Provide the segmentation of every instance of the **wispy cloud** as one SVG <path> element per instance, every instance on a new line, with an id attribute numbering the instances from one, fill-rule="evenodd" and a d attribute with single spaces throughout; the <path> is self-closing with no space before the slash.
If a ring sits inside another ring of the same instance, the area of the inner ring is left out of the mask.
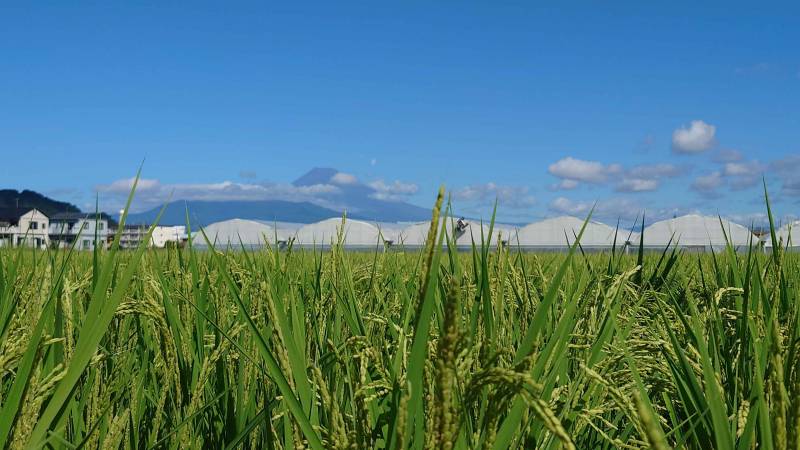
<path id="1" fill-rule="evenodd" d="M 793 198 L 796 202 L 800 197 L 800 155 L 790 155 L 772 162 L 769 166 L 770 170 L 775 173 L 781 182 L 781 193 L 788 197 Z"/>
<path id="2" fill-rule="evenodd" d="M 127 195 L 133 188 L 134 184 L 136 184 L 136 192 L 141 193 L 160 189 L 161 185 L 159 181 L 155 179 L 140 178 L 138 181 L 134 178 L 126 178 L 113 181 L 113 182 L 107 185 L 98 185 L 96 188 L 97 191 L 115 194 L 123 194 Z"/>
<path id="3" fill-rule="evenodd" d="M 548 166 L 548 173 L 559 178 L 580 182 L 599 184 L 606 182 L 610 175 L 621 172 L 622 167 L 617 164 L 606 165 L 596 161 L 583 160 L 571 157 L 566 157 Z"/>
<path id="4" fill-rule="evenodd" d="M 744 155 L 740 151 L 733 149 L 721 149 L 716 151 L 712 157 L 712 161 L 720 163 L 733 162 L 740 161 L 744 159 Z"/>
<path id="5" fill-rule="evenodd" d="M 625 171 L 625 175 L 634 178 L 668 178 L 680 176 L 686 173 L 689 170 L 687 166 L 676 165 L 668 163 L 658 163 L 656 164 L 646 164 L 636 165 Z"/>
<path id="6" fill-rule="evenodd" d="M 767 168 L 767 165 L 763 164 L 756 160 L 752 161 L 744 161 L 728 162 L 723 165 L 722 174 L 729 179 L 731 188 L 735 190 L 740 190 L 752 187 L 758 184 L 759 181 Z"/>
<path id="7" fill-rule="evenodd" d="M 562 179 L 557 183 L 550 186 L 550 190 L 558 191 L 559 190 L 572 190 L 577 188 L 580 184 L 578 181 L 570 179 Z"/>
<path id="8" fill-rule="evenodd" d="M 708 198 L 717 198 L 721 196 L 719 189 L 724 184 L 724 180 L 721 171 L 715 171 L 713 172 L 696 177 L 690 186 L 690 189 Z"/>
<path id="9" fill-rule="evenodd" d="M 738 151 L 731 150 L 717 153 L 711 160 L 718 164 L 717 169 L 697 176 L 689 188 L 707 198 L 719 198 L 723 195 L 722 190 L 727 187 L 732 190 L 737 191 L 751 188 L 757 185 L 770 166 L 757 160 L 746 160 L 743 154 Z"/>
<path id="10" fill-rule="evenodd" d="M 517 186 L 499 185 L 492 182 L 482 184 L 475 184 L 463 187 L 452 192 L 453 200 L 475 203 L 481 205 L 485 205 L 492 204 L 496 199 L 499 205 L 514 209 L 530 208 L 536 204 L 536 200 L 534 196 L 530 194 L 530 189 L 525 186 Z"/>
<path id="11" fill-rule="evenodd" d="M 634 220 L 641 215 L 642 205 L 633 199 L 625 197 L 615 197 L 598 201 L 597 202 L 581 200 L 574 200 L 563 196 L 553 199 L 549 205 L 550 211 L 559 214 L 563 214 L 578 217 L 586 217 L 591 210 L 594 217 L 609 221 L 613 221 L 619 219 L 630 221 Z"/>
<path id="12" fill-rule="evenodd" d="M 656 164 L 647 164 L 637 165 L 625 170 L 620 181 L 616 185 L 615 190 L 618 192 L 645 192 L 654 191 L 659 188 L 661 180 L 668 178 L 675 178 L 683 175 L 688 171 L 688 167 L 665 163 L 660 163 Z"/>
<path id="13" fill-rule="evenodd" d="M 551 190 L 569 190 L 577 188 L 581 182 L 596 185 L 613 184 L 617 192 L 646 192 L 656 190 L 663 179 L 677 177 L 687 172 L 687 167 L 667 163 L 647 164 L 637 165 L 627 168 L 620 164 L 604 164 L 600 162 L 583 160 L 571 157 L 566 157 L 549 166 L 548 173 L 562 179 L 560 182 L 551 186 Z"/>
<path id="14" fill-rule="evenodd" d="M 614 188 L 619 192 L 645 192 L 657 190 L 659 184 L 657 180 L 653 179 L 631 178 L 625 178 Z"/>
<path id="15" fill-rule="evenodd" d="M 396 180 L 393 183 L 386 184 L 382 178 L 366 184 L 376 192 L 370 195 L 373 198 L 382 200 L 397 201 L 405 200 L 418 192 L 418 185 L 411 183 L 406 183 Z"/>
<path id="16" fill-rule="evenodd" d="M 354 185 L 358 183 L 357 177 L 351 174 L 346 173 L 342 172 L 338 172 L 332 176 L 330 180 L 330 183 L 338 185 Z"/>

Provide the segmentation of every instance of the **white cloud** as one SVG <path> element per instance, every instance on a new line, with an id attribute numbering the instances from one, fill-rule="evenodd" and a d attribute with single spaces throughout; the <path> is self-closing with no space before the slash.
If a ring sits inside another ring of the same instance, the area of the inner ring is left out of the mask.
<path id="1" fill-rule="evenodd" d="M 370 166 L 374 166 L 373 167 L 377 165 L 378 161 L 376 158 L 372 158 L 370 161 Z"/>
<path id="2" fill-rule="evenodd" d="M 665 178 L 673 178 L 683 175 L 688 169 L 683 166 L 679 166 L 667 163 L 659 163 L 657 164 L 647 164 L 637 165 L 625 170 L 620 181 L 616 184 L 615 189 L 618 192 L 648 192 L 657 190 L 660 185 L 660 181 Z"/>
<path id="3" fill-rule="evenodd" d="M 453 191 L 452 196 L 454 200 L 484 204 L 488 204 L 493 203 L 497 198 L 498 204 L 514 209 L 528 208 L 532 206 L 536 203 L 535 197 L 531 195 L 527 186 L 503 186 L 490 182 L 485 184 L 473 184 Z"/>
<path id="4" fill-rule="evenodd" d="M 683 166 L 679 166 L 667 163 L 658 163 L 656 164 L 647 164 L 637 165 L 632 167 L 626 171 L 626 176 L 634 178 L 663 178 L 676 177 L 684 174 L 687 170 L 687 168 Z"/>
<path id="5" fill-rule="evenodd" d="M 654 179 L 630 178 L 626 178 L 616 185 L 616 190 L 619 192 L 644 192 L 653 191 L 657 189 L 659 185 L 658 181 Z"/>
<path id="6" fill-rule="evenodd" d="M 711 159 L 719 163 L 719 168 L 709 173 L 698 176 L 690 186 L 690 189 L 710 198 L 720 197 L 722 188 L 726 187 L 735 191 L 747 189 L 757 185 L 764 174 L 770 167 L 756 160 L 745 160 L 743 155 L 737 151 L 729 150 L 720 152 Z"/>
<path id="7" fill-rule="evenodd" d="M 597 184 L 605 182 L 610 174 L 621 169 L 619 165 L 613 165 L 607 166 L 599 162 L 582 160 L 571 157 L 566 157 L 550 165 L 548 169 L 549 173 L 559 178 Z"/>
<path id="8" fill-rule="evenodd" d="M 417 193 L 418 191 L 418 185 L 411 183 L 406 183 L 396 180 L 393 183 L 387 184 L 381 179 L 368 183 L 368 186 L 375 191 L 370 197 L 381 200 L 387 200 L 396 201 L 403 200 L 407 197 Z"/>
<path id="9" fill-rule="evenodd" d="M 595 202 L 574 200 L 564 197 L 559 197 L 550 202 L 549 209 L 557 214 L 564 214 L 579 217 L 586 217 L 593 207 L 593 217 L 612 221 L 618 219 L 629 220 L 633 220 L 640 216 L 642 209 L 641 205 L 631 199 L 616 197 Z"/>
<path id="10" fill-rule="evenodd" d="M 681 176 L 687 171 L 686 167 L 667 163 L 647 164 L 636 165 L 627 169 L 620 164 L 605 164 L 595 161 L 586 161 L 570 157 L 566 157 L 549 166 L 548 173 L 561 178 L 560 182 L 549 187 L 553 190 L 568 190 L 575 189 L 582 182 L 594 184 L 616 183 L 615 189 L 619 192 L 643 192 L 656 190 L 659 186 L 661 179 Z"/>
<path id="11" fill-rule="evenodd" d="M 783 158 L 772 162 L 769 167 L 777 176 L 781 181 L 781 193 L 795 199 L 800 198 L 800 155 L 795 154 L 787 156 Z"/>
<path id="12" fill-rule="evenodd" d="M 683 126 L 673 131 L 672 139 L 672 147 L 674 152 L 690 154 L 698 153 L 711 149 L 716 143 L 715 135 L 716 131 L 716 126 L 708 124 L 701 120 L 695 120 L 690 123 L 689 127 Z"/>
<path id="13" fill-rule="evenodd" d="M 330 178 L 330 182 L 337 185 L 354 185 L 358 183 L 358 179 L 354 175 L 342 172 L 338 172 Z"/>
<path id="14" fill-rule="evenodd" d="M 713 198 L 722 196 L 720 191 L 724 186 L 734 190 L 743 190 L 757 185 L 763 173 L 768 167 L 756 160 L 746 161 L 740 152 L 734 151 L 716 155 L 714 160 L 720 163 L 719 169 L 697 177 L 691 185 L 690 189 L 707 197 Z"/>
<path id="15" fill-rule="evenodd" d="M 722 173 L 718 171 L 715 171 L 709 174 L 698 176 L 690 186 L 690 189 L 710 197 L 716 197 L 720 195 L 717 191 L 724 183 Z"/>
<path id="16" fill-rule="evenodd" d="M 740 162 L 728 162 L 723 165 L 723 175 L 729 178 L 731 187 L 737 190 L 748 188 L 757 184 L 767 167 L 757 161 L 742 161 Z"/>
<path id="17" fill-rule="evenodd" d="M 749 164 L 740 162 L 734 163 L 731 162 L 724 164 L 724 174 L 728 176 L 737 176 L 746 175 L 751 172 Z"/>
<path id="18" fill-rule="evenodd" d="M 112 193 L 129 194 L 134 184 L 135 178 L 126 178 L 117 180 L 108 185 L 104 185 L 98 186 L 98 191 L 108 192 Z M 140 178 L 137 183 L 136 191 L 139 192 L 157 190 L 160 186 L 159 180 L 153 179 L 148 179 Z"/>
<path id="19" fill-rule="evenodd" d="M 558 183 L 551 185 L 551 190 L 573 190 L 579 186 L 579 182 L 571 179 L 563 179 Z"/>
<path id="20" fill-rule="evenodd" d="M 734 149 L 721 149 L 715 153 L 712 159 L 716 162 L 721 163 L 731 162 L 735 162 L 743 160 L 744 158 L 743 154 L 739 151 Z"/>
<path id="21" fill-rule="evenodd" d="M 579 215 L 588 214 L 594 204 L 589 202 L 575 201 L 569 199 L 565 197 L 558 197 L 552 201 L 550 205 L 550 209 L 556 212 L 575 216 Z"/>

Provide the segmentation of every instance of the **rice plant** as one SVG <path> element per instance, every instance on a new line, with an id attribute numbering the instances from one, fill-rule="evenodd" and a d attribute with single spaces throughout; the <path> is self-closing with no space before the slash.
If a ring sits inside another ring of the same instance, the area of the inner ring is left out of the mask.
<path id="1" fill-rule="evenodd" d="M 444 192 L 439 193 L 425 250 L 353 253 L 336 244 L 329 250 L 231 248 L 202 251 L 186 249 L 118 251 L 118 245 L 89 254 L 70 250 L 40 252 L 22 249 L 0 249 L 0 448 L 138 448 L 501 449 L 511 448 L 622 449 L 800 449 L 800 367 L 798 305 L 799 261 L 793 253 L 778 250 L 766 255 L 755 245 L 738 253 L 732 246 L 717 254 L 688 254 L 673 246 L 661 252 L 583 254 L 579 238 L 567 254 L 529 254 L 501 244 L 496 235 L 473 236 L 472 252 L 458 252 L 446 232 Z"/>

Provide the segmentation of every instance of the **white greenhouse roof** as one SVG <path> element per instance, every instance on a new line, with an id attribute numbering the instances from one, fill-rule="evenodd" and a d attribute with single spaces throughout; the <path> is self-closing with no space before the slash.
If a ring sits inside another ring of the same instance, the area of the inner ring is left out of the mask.
<path id="1" fill-rule="evenodd" d="M 419 246 L 424 246 L 430 227 L 431 221 L 426 221 L 413 224 L 407 227 L 400 232 L 399 240 L 394 243 L 412 247 Z M 489 239 L 489 227 L 487 223 L 482 224 L 479 222 L 466 220 L 468 225 L 464 233 L 459 236 L 456 240 L 456 244 L 460 246 L 468 246 L 472 244 L 473 239 L 479 247 L 481 243 L 481 232 L 483 232 L 484 239 Z M 458 219 L 446 218 L 446 229 L 449 236 L 453 237 L 453 226 Z M 441 222 L 438 229 L 441 230 Z M 492 242 L 496 240 L 493 237 Z"/>
<path id="2" fill-rule="evenodd" d="M 266 225 L 276 230 L 273 234 L 269 236 L 271 243 L 275 235 L 277 235 L 277 241 L 287 241 L 296 235 L 297 231 L 305 225 L 301 223 L 287 222 L 278 222 L 272 221 L 256 220 L 256 222 Z"/>
<path id="3" fill-rule="evenodd" d="M 509 242 L 512 246 L 553 248 L 554 247 L 565 247 L 573 243 L 585 220 L 570 216 L 561 216 L 529 224 L 518 230 Z M 621 246 L 628 240 L 634 241 L 638 240 L 637 236 L 626 230 L 622 229 L 618 231 L 614 228 L 599 222 L 590 221 L 587 224 L 581 239 L 581 245 L 587 247 L 610 247 L 614 245 L 616 234 L 616 245 Z"/>
<path id="4" fill-rule="evenodd" d="M 338 231 L 342 224 L 342 218 L 331 218 L 315 223 L 306 225 L 297 230 L 295 238 L 297 244 L 307 246 L 315 245 L 320 246 L 327 246 L 336 241 L 338 235 Z M 344 244 L 350 246 L 375 246 L 380 242 L 382 245 L 384 239 L 378 227 L 363 221 L 347 219 L 345 222 L 344 235 Z"/>
<path id="5" fill-rule="evenodd" d="M 719 218 L 714 216 L 704 216 L 692 214 L 653 223 L 644 229 L 644 246 L 666 246 L 674 235 L 673 245 L 677 240 L 678 245 L 685 247 L 690 246 L 701 246 L 722 247 L 726 246 L 725 233 L 733 246 L 747 246 L 751 239 L 755 244 L 759 240 L 744 226 L 722 219 L 721 224 Z"/>
<path id="6" fill-rule="evenodd" d="M 797 234 L 800 233 L 800 221 L 794 221 L 794 222 L 786 224 L 776 230 L 776 237 L 781 247 L 796 247 L 800 246 L 800 239 Z M 768 232 L 762 238 L 765 247 L 772 247 L 772 240 L 771 236 Z"/>
<path id="7" fill-rule="evenodd" d="M 258 221 L 239 219 L 232 219 L 211 224 L 202 228 L 209 241 L 217 247 L 229 245 L 233 247 L 237 247 L 241 245 L 248 246 L 261 246 L 268 242 L 271 243 L 275 240 L 275 229 L 272 227 Z M 193 233 L 193 245 L 198 246 L 207 246 L 206 240 L 200 231 Z"/>

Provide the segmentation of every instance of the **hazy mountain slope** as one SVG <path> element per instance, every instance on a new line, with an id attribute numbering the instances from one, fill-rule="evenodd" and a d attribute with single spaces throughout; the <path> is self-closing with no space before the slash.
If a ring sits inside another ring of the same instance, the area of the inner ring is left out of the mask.
<path id="1" fill-rule="evenodd" d="M 235 218 L 257 220 L 309 223 L 341 215 L 339 212 L 306 202 L 292 202 L 277 200 L 250 201 L 178 201 L 169 203 L 159 223 L 165 225 L 181 225 L 186 223 L 186 213 L 187 207 L 192 225 L 206 225 L 216 222 Z M 129 215 L 128 223 L 134 224 L 145 223 L 153 223 L 161 208 L 155 208 L 144 212 Z"/>
<path id="2" fill-rule="evenodd" d="M 430 218 L 430 209 L 417 206 L 401 201 L 387 200 L 378 198 L 378 192 L 372 187 L 357 181 L 351 184 L 338 184 L 333 181 L 334 177 L 339 171 L 332 168 L 314 168 L 293 182 L 294 186 L 309 186 L 323 184 L 333 184 L 338 188 L 338 192 L 327 194 L 326 199 L 335 204 L 340 205 L 348 211 L 348 215 L 355 216 L 370 220 L 392 222 L 426 220 Z"/>

